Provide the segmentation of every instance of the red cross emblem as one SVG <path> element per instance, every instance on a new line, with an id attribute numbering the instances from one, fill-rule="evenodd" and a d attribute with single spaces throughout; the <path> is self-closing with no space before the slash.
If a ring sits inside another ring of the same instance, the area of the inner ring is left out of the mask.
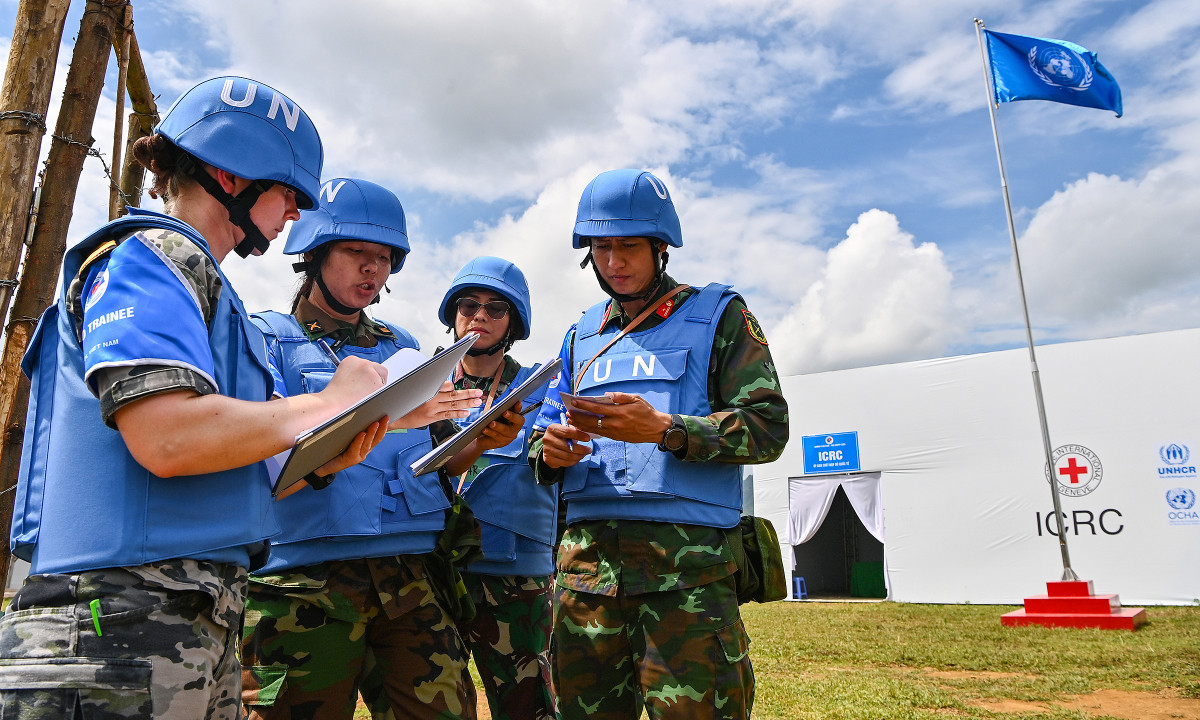
<path id="1" fill-rule="evenodd" d="M 1058 447 L 1052 454 L 1052 465 L 1046 466 L 1046 479 L 1055 483 L 1060 493 L 1072 497 L 1079 497 L 1089 494 L 1097 488 L 1103 477 L 1103 466 L 1097 454 L 1087 447 L 1077 444 L 1069 444 Z"/>
<path id="2" fill-rule="evenodd" d="M 1081 466 L 1077 464 L 1076 457 L 1073 456 L 1068 459 L 1067 467 L 1057 469 L 1060 475 L 1069 475 L 1071 484 L 1078 484 L 1080 481 L 1079 476 L 1089 472 L 1089 468 L 1085 465 Z"/>

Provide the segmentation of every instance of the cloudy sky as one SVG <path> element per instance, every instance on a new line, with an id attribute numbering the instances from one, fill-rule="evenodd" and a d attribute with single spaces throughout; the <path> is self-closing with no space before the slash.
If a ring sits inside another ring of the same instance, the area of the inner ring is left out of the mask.
<path id="1" fill-rule="evenodd" d="M 646 1 L 458 0 L 454 3 L 296 0 L 186 3 L 135 0 L 135 27 L 152 86 L 164 111 L 181 91 L 210 75 L 240 73 L 281 89 L 311 114 L 326 144 L 325 177 L 360 176 L 391 187 L 406 206 L 413 252 L 375 313 L 409 328 L 428 350 L 446 341 L 435 308 L 456 269 L 476 254 L 500 255 L 516 262 L 531 280 L 534 332 L 514 353 L 527 363 L 551 355 L 582 308 L 604 297 L 569 245 L 576 203 L 585 184 L 599 171 L 622 167 L 648 168 L 667 181 L 681 216 L 685 245 L 671 256 L 670 271 L 684 283 L 729 282 L 741 291 L 765 328 L 781 373 L 810 372 L 1024 346 L 1024 333 L 973 17 L 1001 32 L 1068 39 L 1097 52 L 1124 92 L 1125 115 L 1036 101 L 1004 104 L 997 112 L 1036 340 L 1058 342 L 1200 326 L 1200 4 L 1193 0 L 994 0 L 712 0 Z M 265 258 L 229 258 L 224 266 L 250 308 L 284 307 L 296 285 L 288 259 L 275 248 Z M 107 188 L 98 160 L 88 159 L 68 241 L 74 243 L 105 219 Z M 115 71 L 112 67 L 94 132 L 107 159 L 111 151 Z M 52 106 L 57 106 L 83 2 L 76 0 L 67 23 Z M 17 2 L 0 0 L 0 32 L 11 33 Z"/>

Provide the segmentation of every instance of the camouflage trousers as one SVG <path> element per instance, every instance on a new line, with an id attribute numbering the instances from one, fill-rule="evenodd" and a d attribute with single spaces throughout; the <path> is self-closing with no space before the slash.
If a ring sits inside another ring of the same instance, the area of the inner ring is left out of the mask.
<path id="1" fill-rule="evenodd" d="M 465 573 L 463 579 L 476 608 L 476 618 L 458 626 L 475 660 L 493 720 L 554 720 L 557 716 L 551 681 L 549 646 L 551 623 L 551 581 L 549 577 L 490 576 Z M 374 720 L 396 720 L 382 692 L 382 675 L 369 659 L 364 671 L 361 692 Z M 470 702 L 473 707 L 478 700 L 468 668 L 464 668 L 463 681 L 470 689 Z"/>
<path id="2" fill-rule="evenodd" d="M 449 616 L 437 602 L 417 556 L 330 562 L 285 575 L 255 578 L 251 582 L 242 647 L 243 701 L 251 719 L 352 718 L 365 658 L 370 654 L 379 667 L 384 693 L 397 717 L 434 720 L 474 720 L 474 706 L 461 678 L 468 664 L 466 648 Z"/>
<path id="3" fill-rule="evenodd" d="M 551 581 L 549 577 L 541 578 L 478 575 L 466 573 L 464 579 L 476 605 L 476 617 L 462 627 L 484 688 L 493 720 L 553 720 L 557 717 L 551 678 L 549 651 L 551 623 Z"/>
<path id="4" fill-rule="evenodd" d="M 748 653 L 749 639 L 739 614 L 734 579 L 727 577 L 701 586 L 627 596 L 620 588 L 614 597 L 558 588 L 552 643 L 555 682 L 562 720 L 637 720 L 644 708 L 649 718 L 697 719 L 749 719 L 754 695 L 754 677 Z"/>
<path id="5" fill-rule="evenodd" d="M 84 718 L 88 720 L 128 718 L 193 719 L 202 717 L 226 720 L 240 718 L 240 668 L 236 655 L 246 578 L 245 568 L 190 560 L 175 560 L 151 565 L 29 577 L 0 621 L 0 715 L 7 719 Z"/>

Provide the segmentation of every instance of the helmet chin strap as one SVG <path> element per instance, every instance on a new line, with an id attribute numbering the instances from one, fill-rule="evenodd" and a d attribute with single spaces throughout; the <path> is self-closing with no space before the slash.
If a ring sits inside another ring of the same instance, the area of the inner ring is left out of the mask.
<path id="1" fill-rule="evenodd" d="M 260 180 L 253 180 L 248 187 L 236 196 L 230 194 L 189 155 L 184 152 L 178 163 L 179 168 L 196 182 L 226 208 L 231 222 L 243 231 L 244 237 L 233 249 L 239 256 L 245 258 L 257 250 L 264 254 L 269 248 L 269 242 L 251 218 L 250 213 L 260 197 L 272 187 L 273 183 Z"/>
<path id="2" fill-rule="evenodd" d="M 323 278 L 322 274 L 318 271 L 314 279 L 329 307 L 341 315 L 351 316 L 360 312 L 360 309 L 351 307 L 344 304 L 339 301 L 328 288 Z M 379 299 L 377 294 L 376 299 Z"/>
<path id="3" fill-rule="evenodd" d="M 661 285 L 669 257 L 669 253 L 665 250 L 653 249 L 655 256 L 655 266 L 656 270 L 654 278 L 645 292 L 638 295 L 627 295 L 616 292 L 604 279 L 595 263 L 590 248 L 588 254 L 580 264 L 581 269 L 591 263 L 594 273 L 603 291 L 619 303 L 646 302 L 656 293 Z M 661 257 L 661 266 L 659 262 Z"/>
<path id="4" fill-rule="evenodd" d="M 330 308 L 339 314 L 349 316 L 361 311 L 357 308 L 353 308 L 340 302 L 329 289 L 324 280 L 320 269 L 333 243 L 331 242 L 319 246 L 312 251 L 313 255 L 312 260 L 302 259 L 292 264 L 293 272 L 304 273 L 313 268 L 313 279 L 320 290 L 326 302 Z M 381 294 L 377 293 L 369 305 L 379 303 Z M 382 288 L 390 294 L 390 290 L 385 283 Z"/>

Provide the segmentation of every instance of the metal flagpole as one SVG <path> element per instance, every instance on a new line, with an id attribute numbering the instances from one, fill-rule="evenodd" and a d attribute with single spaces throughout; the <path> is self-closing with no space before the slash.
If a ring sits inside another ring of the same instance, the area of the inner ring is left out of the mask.
<path id="1" fill-rule="evenodd" d="M 987 101 L 995 143 L 1001 179 L 1001 184 L 1024 318 L 1035 395 L 1046 462 L 1049 469 L 1054 514 L 1063 566 L 1062 581 L 1080 580 L 1071 567 L 1066 535 L 1062 525 L 1062 513 L 1057 480 L 1054 476 L 1053 448 L 1050 438 L 1043 397 L 1021 267 L 1017 239 L 996 121 L 994 97 L 988 59 L 982 33 L 984 22 L 976 17 L 975 24 L 980 47 L 987 94 Z"/>

